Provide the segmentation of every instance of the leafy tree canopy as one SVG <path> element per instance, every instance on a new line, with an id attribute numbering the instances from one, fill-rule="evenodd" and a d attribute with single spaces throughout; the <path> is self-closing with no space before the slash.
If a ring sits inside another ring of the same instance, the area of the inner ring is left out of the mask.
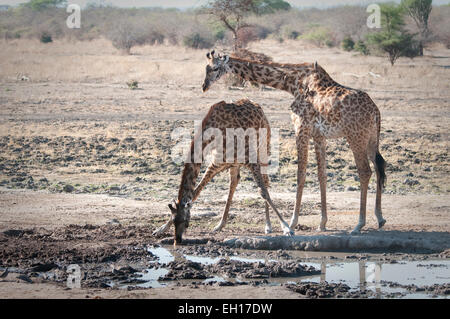
<path id="1" fill-rule="evenodd" d="M 24 7 L 28 7 L 34 10 L 39 10 L 46 9 L 54 7 L 56 7 L 64 5 L 67 1 L 65 0 L 31 0 L 23 5 Z"/>

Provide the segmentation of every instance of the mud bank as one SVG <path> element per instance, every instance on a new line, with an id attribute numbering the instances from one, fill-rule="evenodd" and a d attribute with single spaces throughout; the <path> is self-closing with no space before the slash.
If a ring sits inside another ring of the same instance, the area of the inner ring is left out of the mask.
<path id="1" fill-rule="evenodd" d="M 268 250 L 275 250 L 279 249 L 290 250 L 319 251 L 358 251 L 362 250 L 367 251 L 390 251 L 412 252 L 419 253 L 442 252 L 449 248 L 450 236 L 448 233 L 443 233 L 437 237 L 435 233 L 423 232 L 378 231 L 368 233 L 364 233 L 360 235 L 338 234 L 321 234 L 309 236 L 261 236 L 249 237 L 245 236 L 224 240 L 223 245 L 233 248 Z"/>

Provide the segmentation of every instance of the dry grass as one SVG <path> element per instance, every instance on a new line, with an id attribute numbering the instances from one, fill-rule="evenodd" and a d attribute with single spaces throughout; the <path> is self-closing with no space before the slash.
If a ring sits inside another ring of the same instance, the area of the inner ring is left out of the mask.
<path id="1" fill-rule="evenodd" d="M 200 76 L 201 72 L 198 67 L 203 60 L 199 58 L 198 51 L 176 46 L 149 46 L 134 48 L 131 55 L 123 55 L 111 45 L 109 40 L 100 39 L 87 42 L 70 42 L 62 40 L 47 44 L 43 44 L 36 40 L 17 40 L 5 42 L 0 42 L 0 81 L 15 81 L 19 75 L 25 75 L 33 81 L 41 82 L 50 81 L 77 82 L 106 81 L 115 83 L 135 79 L 139 81 L 156 81 L 160 80 L 185 81 L 191 74 Z M 191 63 L 192 59 L 196 63 Z"/>
<path id="2" fill-rule="evenodd" d="M 1 158 L 5 168 L 0 177 L 7 185 L 20 186 L 12 180 L 19 172 L 33 177 L 35 181 L 45 176 L 52 184 L 60 181 L 81 184 L 77 189 L 83 191 L 83 186 L 121 184 L 127 186 L 126 194 L 136 194 L 153 198 L 171 198 L 176 191 L 180 168 L 171 161 L 170 152 L 175 142 L 170 139 L 170 132 L 177 126 L 193 128 L 192 120 L 202 118 L 209 106 L 221 100 L 235 100 L 247 97 L 262 105 L 273 127 L 281 129 L 280 153 L 281 167 L 272 184 L 273 188 L 282 191 L 295 191 L 296 171 L 295 139 L 289 117 L 289 105 L 293 98 L 286 92 L 248 88 L 241 90 L 229 90 L 224 80 L 203 95 L 200 89 L 205 70 L 205 50 L 195 50 L 177 46 L 145 46 L 133 49 L 130 56 L 121 55 L 106 39 L 87 42 L 56 41 L 48 45 L 30 40 L 16 40 L 8 42 L 0 42 L 0 98 L 2 109 L 0 120 Z M 425 57 L 412 60 L 401 58 L 393 68 L 384 57 L 366 57 L 336 49 L 319 49 L 300 41 L 286 41 L 281 44 L 273 39 L 251 44 L 250 50 L 264 53 L 281 62 L 318 62 L 341 84 L 367 91 L 382 112 L 381 152 L 390 165 L 388 169 L 389 182 L 387 192 L 449 193 L 450 189 L 448 178 L 450 163 L 448 156 L 448 137 L 450 98 L 450 85 L 448 81 L 448 68 L 450 64 L 450 50 L 436 46 L 425 52 Z M 329 189 L 339 191 L 358 186 L 352 155 L 343 140 L 329 141 L 329 171 L 331 175 Z M 307 183 L 308 191 L 318 192 L 318 186 L 313 148 L 311 146 Z M 205 190 L 205 196 L 226 189 L 228 175 L 224 174 Z M 125 83 L 134 78 L 139 82 L 139 89 L 130 90 Z M 407 179 L 417 179 L 421 184 L 410 187 L 403 182 Z M 43 143 L 34 143 L 34 137 L 47 137 L 50 141 Z M 141 176 L 153 182 L 143 184 L 133 180 Z M 30 81 L 17 81 L 17 74 L 29 76 Z M 134 136 L 137 149 L 124 140 Z M 243 189 L 252 189 L 252 183 L 247 182 Z M 64 161 L 67 155 L 73 156 L 74 160 Z M 97 150 L 96 146 L 104 146 L 105 150 Z M 119 144 L 110 141 L 119 138 Z M 140 166 L 145 161 L 149 166 Z"/>
<path id="3" fill-rule="evenodd" d="M 101 39 L 88 42 L 55 41 L 49 44 L 43 44 L 35 40 L 0 41 L 0 82 L 15 81 L 18 76 L 26 75 L 34 82 L 91 82 L 124 83 L 132 79 L 142 82 L 153 83 L 164 82 L 177 84 L 198 86 L 204 75 L 204 50 L 195 50 L 177 46 L 146 46 L 133 48 L 131 56 L 121 55 L 107 40 Z M 317 61 L 340 83 L 367 90 L 384 90 L 394 87 L 398 90 L 422 90 L 425 98 L 449 91 L 450 83 L 441 79 L 448 78 L 448 59 L 438 59 L 434 57 L 447 56 L 449 51 L 439 46 L 427 52 L 425 57 L 412 60 L 402 57 L 395 66 L 391 67 L 385 57 L 364 56 L 334 48 L 315 48 L 303 42 L 290 40 L 281 44 L 273 40 L 265 40 L 251 44 L 250 49 L 270 55 L 278 62 L 310 62 Z M 380 77 L 369 76 L 369 71 L 380 76 Z"/>

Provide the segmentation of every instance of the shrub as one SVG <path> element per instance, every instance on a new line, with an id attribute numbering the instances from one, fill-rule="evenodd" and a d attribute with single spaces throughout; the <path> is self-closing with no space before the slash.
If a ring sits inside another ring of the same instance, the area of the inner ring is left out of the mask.
<path id="1" fill-rule="evenodd" d="M 126 20 L 119 23 L 109 32 L 107 37 L 112 41 L 113 46 L 127 54 L 129 54 L 132 47 L 141 45 L 150 44 L 162 44 L 164 40 L 164 36 L 162 33 L 148 25 L 145 25 L 137 21 L 133 23 L 127 20 Z"/>
<path id="2" fill-rule="evenodd" d="M 319 27 L 314 27 L 307 32 L 300 36 L 300 38 L 311 42 L 317 45 L 318 46 L 333 46 L 333 40 L 331 31 L 327 28 L 326 27 L 318 26 Z"/>
<path id="3" fill-rule="evenodd" d="M 201 49 L 205 49 L 210 48 L 212 47 L 214 43 L 210 40 L 205 37 L 201 36 L 199 32 L 195 32 L 193 33 L 188 35 L 183 38 L 183 45 L 190 48 Z"/>
<path id="4" fill-rule="evenodd" d="M 284 26 L 280 27 L 279 33 L 282 38 L 287 39 L 292 39 L 294 40 L 300 37 L 301 33 L 301 32 L 297 30 L 293 27 L 289 25 L 282 25 Z"/>
<path id="5" fill-rule="evenodd" d="M 354 48 L 355 51 L 359 52 L 364 55 L 368 55 L 369 53 L 369 48 L 368 50 L 367 46 L 364 41 L 360 40 L 355 43 Z"/>
<path id="6" fill-rule="evenodd" d="M 393 66 L 396 60 L 401 56 L 406 56 L 412 58 L 420 54 L 420 44 L 415 40 L 413 35 L 405 31 L 404 27 L 403 8 L 394 4 L 383 4 L 381 7 L 381 22 L 382 30 L 379 32 L 368 34 L 367 37 L 368 42 L 377 50 L 388 54 L 389 60 L 392 66 Z"/>
<path id="7" fill-rule="evenodd" d="M 342 40 L 341 45 L 342 49 L 346 51 L 352 51 L 354 48 L 355 43 L 351 37 L 349 35 Z"/>
<path id="8" fill-rule="evenodd" d="M 49 32 L 45 31 L 43 31 L 40 36 L 39 38 L 41 43 L 48 43 L 53 42 L 52 37 Z"/>
<path id="9" fill-rule="evenodd" d="M 112 42 L 113 46 L 126 54 L 130 54 L 130 49 L 134 46 L 143 44 L 142 34 L 138 27 L 134 25 L 127 21 L 123 21 L 119 23 L 109 32 L 108 37 Z"/>
<path id="10" fill-rule="evenodd" d="M 238 47 L 243 48 L 245 48 L 250 42 L 260 40 L 266 38 L 269 33 L 268 29 L 260 26 L 254 25 L 252 26 L 248 26 L 240 28 L 237 32 L 237 39 Z"/>
<path id="11" fill-rule="evenodd" d="M 413 40 L 413 35 L 406 33 L 395 34 L 391 34 L 384 32 L 378 32 L 380 33 L 370 34 L 368 40 L 379 50 L 388 54 L 389 60 L 392 66 L 393 66 L 396 60 L 401 56 L 406 56 L 412 58 L 418 55 L 419 51 L 417 41 Z"/>
<path id="12" fill-rule="evenodd" d="M 126 83 L 128 87 L 129 88 L 133 90 L 139 89 L 138 88 L 139 82 L 136 80 L 131 80 L 127 82 Z"/>

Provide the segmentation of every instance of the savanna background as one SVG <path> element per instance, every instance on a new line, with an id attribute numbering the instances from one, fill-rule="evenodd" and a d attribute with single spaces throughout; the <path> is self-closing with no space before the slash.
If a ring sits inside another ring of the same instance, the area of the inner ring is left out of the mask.
<path id="1" fill-rule="evenodd" d="M 81 8 L 81 28 L 67 28 L 66 2 L 33 0 L 18 6 L 0 6 L 0 229 L 3 243 L 1 262 L 4 267 L 28 267 L 41 257 L 34 252 L 50 250 L 55 256 L 73 246 L 73 255 L 87 253 L 98 254 L 101 249 L 156 242 L 150 234 L 170 216 L 167 205 L 177 194 L 182 166 L 172 160 L 171 155 L 178 141 L 171 139 L 171 132 L 180 126 L 193 130 L 193 121 L 201 119 L 215 102 L 249 98 L 262 106 L 272 126 L 280 130 L 279 171 L 271 176 L 271 194 L 287 220 L 295 203 L 297 157 L 289 107 L 292 97 L 287 93 L 240 83 L 227 77 L 206 93 L 201 92 L 208 50 L 231 53 L 242 48 L 267 55 L 277 62 L 299 63 L 317 61 L 340 84 L 366 91 L 379 107 L 382 116 L 381 152 L 386 160 L 388 180 L 383 199 L 386 230 L 394 232 L 424 232 L 442 240 L 442 251 L 448 248 L 450 193 L 449 123 L 450 97 L 450 5 L 433 5 L 428 20 L 427 33 L 422 33 L 415 20 L 405 12 L 401 13 L 395 36 L 410 36 L 410 51 L 399 50 L 392 65 L 390 53 L 373 35 L 386 32 L 386 21 L 377 29 L 367 28 L 367 5 L 298 8 L 283 1 L 251 1 L 257 7 L 222 18 L 214 0 L 190 9 L 120 8 L 100 2 L 92 2 Z M 359 204 L 359 182 L 352 154 L 344 140 L 330 140 L 327 149 L 329 212 L 328 226 L 332 233 L 350 230 L 357 223 Z M 264 205 L 249 174 L 243 171 L 243 178 L 236 192 L 229 222 L 217 240 L 238 234 L 263 235 Z M 223 173 L 207 186 L 196 203 L 188 237 L 208 237 L 219 219 L 228 193 L 228 175 Z M 320 219 L 320 199 L 313 145 L 311 143 L 308 170 L 298 234 L 309 234 L 316 228 Z M 373 215 L 375 180 L 373 175 L 370 186 L 367 229 L 376 229 L 376 221 Z M 0 284 L 1 293 L 20 297 L 22 293 Z M 40 293 L 49 295 L 53 290 L 45 286 Z M 273 220 L 274 231 L 280 233 L 279 225 Z M 19 236 L 12 236 L 10 230 L 19 230 Z M 91 238 L 98 238 L 93 248 Z"/>

